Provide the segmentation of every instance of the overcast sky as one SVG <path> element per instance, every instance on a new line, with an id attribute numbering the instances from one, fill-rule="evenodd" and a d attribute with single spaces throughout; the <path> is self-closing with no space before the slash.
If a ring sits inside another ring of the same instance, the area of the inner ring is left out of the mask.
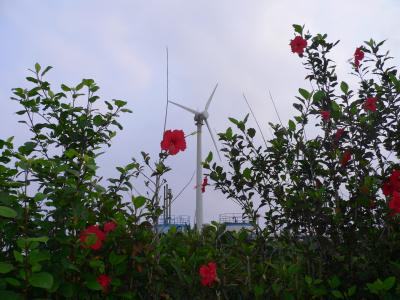
<path id="1" fill-rule="evenodd" d="M 394 56 L 398 56 L 400 45 L 399 23 L 400 3 L 395 0 L 273 1 L 205 0 L 201 1 L 167 0 L 152 1 L 48 0 L 0 0 L 0 127 L 1 139 L 14 135 L 18 145 L 30 136 L 14 114 L 20 107 L 9 99 L 13 87 L 27 86 L 24 79 L 35 62 L 55 67 L 47 77 L 57 88 L 60 84 L 75 85 L 83 78 L 93 78 L 101 88 L 102 100 L 125 99 L 134 113 L 120 118 L 124 129 L 114 140 L 113 146 L 100 160 L 100 173 L 107 177 L 116 175 L 115 166 L 128 164 L 131 157 L 138 157 L 142 150 L 155 156 L 159 151 L 164 119 L 166 92 L 166 65 L 165 46 L 169 47 L 169 98 L 193 108 L 202 109 L 215 83 L 219 85 L 209 111 L 211 127 L 218 132 L 224 131 L 229 125 L 228 117 L 243 118 L 248 111 L 241 93 L 246 93 L 266 136 L 270 136 L 266 123 L 278 121 L 267 95 L 270 90 L 276 102 L 280 116 L 284 123 L 293 115 L 292 103 L 299 87 L 310 89 L 310 84 L 304 81 L 305 72 L 298 57 L 290 52 L 289 42 L 293 35 L 292 23 L 303 24 L 313 33 L 327 33 L 331 40 L 342 40 L 331 57 L 337 62 L 339 79 L 351 82 L 351 67 L 347 62 L 352 56 L 356 47 L 371 37 L 377 40 L 389 39 L 386 46 Z M 169 159 L 168 163 L 173 169 L 167 177 L 175 194 L 184 186 L 195 170 L 195 135 L 187 139 L 187 150 Z M 210 187 L 204 195 L 205 221 L 216 220 L 220 213 L 239 212 L 239 208 Z M 195 130 L 193 116 L 171 105 L 166 129 L 183 129 L 187 134 Z M 194 181 L 174 204 L 172 213 L 194 215 L 195 194 Z M 205 132 L 203 142 L 204 157 L 212 147 L 210 136 Z"/>

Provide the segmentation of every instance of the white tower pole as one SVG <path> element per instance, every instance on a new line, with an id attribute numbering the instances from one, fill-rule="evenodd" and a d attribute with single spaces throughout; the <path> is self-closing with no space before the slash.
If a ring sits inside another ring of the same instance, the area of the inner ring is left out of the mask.
<path id="1" fill-rule="evenodd" d="M 210 125 L 207 120 L 208 116 L 208 109 L 218 85 L 217 83 L 206 104 L 204 111 L 200 112 L 196 111 L 195 110 L 174 102 L 172 101 L 168 101 L 173 104 L 195 115 L 194 119 L 197 127 L 197 147 L 196 170 L 196 202 L 195 223 L 198 231 L 201 231 L 203 224 L 203 214 L 202 179 L 202 152 L 201 154 L 202 146 L 202 127 L 205 121 L 210 134 L 217 153 L 220 159 L 221 159 L 216 142 L 211 131 Z"/>
<path id="2" fill-rule="evenodd" d="M 203 123 L 202 116 L 196 113 L 195 119 L 197 127 L 197 148 L 196 171 L 196 221 L 197 231 L 201 231 L 203 224 L 203 203 L 201 187 L 202 183 L 202 152 L 201 154 L 202 146 L 201 142 L 202 140 L 201 136 L 202 132 L 202 127 Z"/>

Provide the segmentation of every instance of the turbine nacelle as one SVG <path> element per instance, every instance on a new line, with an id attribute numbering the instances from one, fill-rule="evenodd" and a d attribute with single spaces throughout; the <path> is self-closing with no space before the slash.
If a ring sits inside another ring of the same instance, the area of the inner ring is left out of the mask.
<path id="1" fill-rule="evenodd" d="M 211 136 L 214 145 L 218 155 L 220 159 L 221 159 L 216 142 L 213 135 L 209 124 L 207 120 L 209 116 L 208 109 L 213 98 L 215 92 L 218 86 L 218 82 L 212 92 L 209 98 L 203 111 L 200 112 L 191 108 L 185 106 L 175 102 L 169 100 L 169 102 L 193 114 L 194 114 L 194 119 L 196 123 L 196 125 L 198 124 L 202 125 L 205 123 Z"/>
<path id="2" fill-rule="evenodd" d="M 203 121 L 206 121 L 208 119 L 209 115 L 207 111 L 202 111 L 204 112 L 197 112 L 194 117 L 194 120 L 197 122 L 195 123 L 200 122 L 203 124 Z"/>

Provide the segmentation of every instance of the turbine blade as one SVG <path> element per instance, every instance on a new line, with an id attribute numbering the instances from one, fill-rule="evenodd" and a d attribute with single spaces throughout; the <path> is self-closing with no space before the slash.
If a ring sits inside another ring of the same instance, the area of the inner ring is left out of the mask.
<path id="1" fill-rule="evenodd" d="M 214 145 L 217 152 L 218 156 L 220 160 L 221 161 L 222 161 L 217 145 L 212 132 L 209 124 L 207 119 L 205 119 L 205 122 L 207 127 L 212 139 Z"/>
<path id="2" fill-rule="evenodd" d="M 215 92 L 218 86 L 218 83 L 217 83 L 214 89 L 207 102 L 205 109 L 205 111 L 209 111 L 208 110 L 209 107 Z"/>
<path id="3" fill-rule="evenodd" d="M 194 114 L 198 113 L 196 111 L 192 109 L 182 105 L 174 102 L 170 100 L 169 101 L 169 102 L 185 110 Z"/>

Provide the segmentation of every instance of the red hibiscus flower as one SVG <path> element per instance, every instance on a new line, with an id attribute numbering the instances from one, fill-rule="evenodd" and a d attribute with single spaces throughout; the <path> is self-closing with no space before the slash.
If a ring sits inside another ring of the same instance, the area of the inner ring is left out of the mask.
<path id="1" fill-rule="evenodd" d="M 335 133 L 335 140 L 337 143 L 344 134 L 345 132 L 345 129 L 343 128 L 338 129 Z"/>
<path id="2" fill-rule="evenodd" d="M 167 151 L 168 151 L 168 153 L 172 155 L 176 155 L 179 151 L 184 151 L 186 148 L 186 143 L 184 133 L 182 130 L 168 130 L 164 132 L 163 140 L 161 142 L 161 149 Z"/>
<path id="3" fill-rule="evenodd" d="M 208 180 L 206 175 L 203 180 L 203 181 L 201 188 L 203 194 L 205 192 L 205 188 L 208 184 Z"/>
<path id="4" fill-rule="evenodd" d="M 364 56 L 364 52 L 359 48 L 356 48 L 354 55 L 354 62 L 356 69 L 358 69 L 360 65 L 360 61 L 363 60 Z"/>
<path id="5" fill-rule="evenodd" d="M 346 150 L 343 154 L 341 158 L 340 163 L 343 167 L 344 166 L 348 163 L 351 158 L 351 152 L 350 150 Z"/>
<path id="6" fill-rule="evenodd" d="M 320 113 L 323 120 L 324 121 L 328 121 L 330 118 L 330 112 L 325 110 L 321 111 Z"/>
<path id="7" fill-rule="evenodd" d="M 108 275 L 102 274 L 103 275 L 99 275 L 97 279 L 96 279 L 98 283 L 102 286 L 103 290 L 103 291 L 107 291 L 108 288 L 112 280 Z"/>
<path id="8" fill-rule="evenodd" d="M 392 211 L 392 215 L 400 213 L 400 193 L 396 191 L 394 191 L 390 201 L 389 203 L 389 207 Z"/>
<path id="9" fill-rule="evenodd" d="M 355 59 L 360 61 L 363 60 L 364 56 L 364 52 L 360 49 L 362 48 L 357 47 L 359 48 L 356 48 L 354 55 L 354 57 Z"/>
<path id="10" fill-rule="evenodd" d="M 382 187 L 383 193 L 386 196 L 392 195 L 394 191 L 400 191 L 400 170 L 394 169 L 396 170 L 393 170 L 391 175 L 389 178 L 389 180 L 384 183 Z"/>
<path id="11" fill-rule="evenodd" d="M 199 272 L 201 279 L 201 283 L 204 287 L 205 286 L 211 287 L 214 282 L 217 281 L 216 264 L 215 262 L 210 262 L 206 265 L 204 265 L 200 266 Z"/>
<path id="12" fill-rule="evenodd" d="M 377 98 L 373 97 L 369 97 L 371 98 L 367 98 L 364 103 L 364 109 L 367 110 L 374 112 L 377 110 L 376 101 L 377 103 Z"/>
<path id="13" fill-rule="evenodd" d="M 82 247 L 85 248 L 90 248 L 94 250 L 97 250 L 101 248 L 102 244 L 102 243 L 105 239 L 105 233 L 99 229 L 100 228 L 96 225 L 91 225 L 85 230 L 81 232 L 80 237 L 80 242 L 82 243 Z"/>
<path id="14" fill-rule="evenodd" d="M 307 40 L 303 39 L 301 36 L 297 36 L 292 40 L 291 40 L 290 44 L 292 52 L 295 53 L 299 54 L 301 56 L 303 55 L 304 49 L 305 48 L 307 47 Z"/>
<path id="15" fill-rule="evenodd" d="M 118 226 L 117 225 L 114 221 L 110 221 L 104 224 L 104 232 L 107 233 L 112 232 L 110 231 L 116 230 L 114 229 Z"/>

